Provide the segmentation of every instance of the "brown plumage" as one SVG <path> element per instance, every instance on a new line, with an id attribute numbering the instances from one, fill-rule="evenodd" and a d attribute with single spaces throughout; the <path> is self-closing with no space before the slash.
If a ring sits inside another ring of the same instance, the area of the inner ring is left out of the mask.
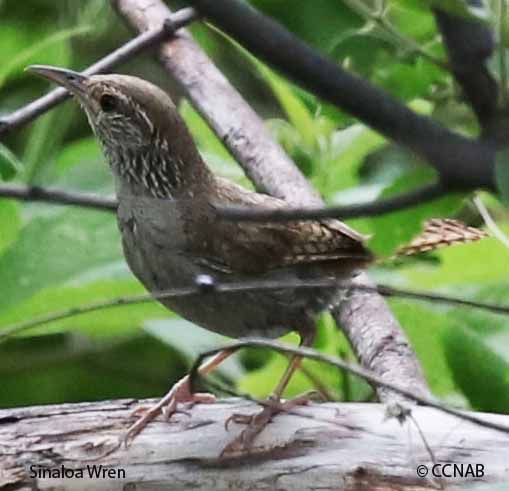
<path id="1" fill-rule="evenodd" d="M 278 208 L 286 204 L 281 200 L 247 190 L 231 182 L 213 175 L 203 161 L 186 127 L 169 96 L 160 89 L 138 78 L 119 75 L 101 75 L 86 77 L 68 70 L 38 66 L 31 70 L 66 87 L 80 102 L 109 162 L 114 177 L 119 204 L 117 216 L 126 260 L 132 271 L 150 292 L 194 285 L 197 275 L 212 275 L 222 283 L 258 279 L 296 281 L 326 277 L 347 278 L 373 258 L 364 246 L 362 236 L 337 220 L 282 223 L 235 223 L 222 220 L 215 211 L 217 207 L 231 205 L 258 208 Z M 168 298 L 160 301 L 185 318 L 208 329 L 231 337 L 252 336 L 277 337 L 291 330 L 299 331 L 304 345 L 312 342 L 319 313 L 337 301 L 338 293 L 334 288 L 288 288 L 277 290 L 240 291 L 225 293 L 209 292 L 205 295 Z M 174 410 L 176 401 L 194 400 L 185 378 L 174 386 L 162 402 Z M 268 422 L 272 414 L 270 406 L 253 424 L 248 437 L 239 437 L 242 446 L 251 440 Z M 275 397 L 280 397 L 291 375 L 300 362 L 295 356 L 274 392 Z M 128 430 L 127 437 L 141 430 L 162 406 L 158 406 Z M 208 372 L 228 354 L 223 355 L 202 369 Z"/>
<path id="2" fill-rule="evenodd" d="M 415 237 L 409 244 L 399 248 L 396 255 L 414 255 L 419 253 L 428 252 L 453 245 L 472 242 L 480 240 L 488 236 L 488 233 L 478 228 L 468 226 L 460 221 L 452 219 L 432 219 L 425 222 L 422 232 Z"/>
<path id="3" fill-rule="evenodd" d="M 213 175 L 203 161 L 189 132 L 168 95 L 156 86 L 138 78 L 121 75 L 99 75 L 88 77 L 67 70 L 35 66 L 34 71 L 63 85 L 79 100 L 107 156 L 115 181 L 119 203 L 118 218 L 126 259 L 133 272 L 151 292 L 179 286 L 190 286 L 198 274 L 210 274 L 222 282 L 256 279 L 302 280 L 326 276 L 346 278 L 372 260 L 372 255 L 364 246 L 362 236 L 338 220 L 298 221 L 287 223 L 238 223 L 221 220 L 215 207 L 231 205 L 258 208 L 274 208 L 286 206 L 284 201 L 245 189 L 225 179 Z M 240 292 L 161 300 L 164 304 L 184 317 L 208 329 L 234 337 L 258 334 L 274 338 L 289 330 L 306 331 L 313 329 L 317 315 L 336 301 L 337 293 L 334 289 L 287 289 L 279 291 Z"/>

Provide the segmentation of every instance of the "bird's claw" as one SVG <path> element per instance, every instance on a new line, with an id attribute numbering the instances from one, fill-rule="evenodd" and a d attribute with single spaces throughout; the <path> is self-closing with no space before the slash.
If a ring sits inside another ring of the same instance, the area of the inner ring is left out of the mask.
<path id="1" fill-rule="evenodd" d="M 227 431 L 231 422 L 248 425 L 240 434 L 229 443 L 225 447 L 221 453 L 221 457 L 225 457 L 237 455 L 245 451 L 249 451 L 256 437 L 268 424 L 275 415 L 281 412 L 289 411 L 296 406 L 305 405 L 312 399 L 310 393 L 306 393 L 293 399 L 285 401 L 269 398 L 266 405 L 260 412 L 253 414 L 232 414 L 225 422 L 225 427 Z"/>
<path id="2" fill-rule="evenodd" d="M 189 379 L 186 377 L 176 383 L 168 393 L 155 405 L 150 407 L 144 406 L 138 408 L 131 413 L 132 416 L 137 416 L 141 414 L 140 418 L 128 428 L 124 435 L 120 439 L 120 444 L 122 444 L 127 448 L 132 440 L 152 421 L 159 415 L 162 414 L 166 422 L 176 413 L 182 413 L 190 417 L 189 411 L 178 409 L 178 404 L 182 403 L 187 404 L 186 410 L 191 409 L 197 403 L 212 403 L 216 401 L 215 395 L 204 393 L 191 393 L 189 386 Z"/>

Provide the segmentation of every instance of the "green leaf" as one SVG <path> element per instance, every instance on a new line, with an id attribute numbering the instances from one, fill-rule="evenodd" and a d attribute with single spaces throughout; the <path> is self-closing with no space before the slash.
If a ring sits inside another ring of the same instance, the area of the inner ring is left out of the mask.
<path id="1" fill-rule="evenodd" d="M 277 19 L 284 24 L 290 31 L 295 33 L 308 43 L 322 51 L 327 51 L 330 46 L 330 40 L 339 33 L 352 28 L 359 27 L 362 23 L 357 15 L 341 1 L 335 0 L 294 0 L 290 3 L 286 1 L 262 0 L 250 0 L 256 7 L 271 17 Z"/>
<path id="2" fill-rule="evenodd" d="M 467 397 L 474 409 L 482 411 L 505 413 L 509 412 L 509 363 L 489 348 L 480 336 L 470 329 L 464 327 L 448 330 L 444 336 L 445 352 L 456 383 Z"/>
<path id="3" fill-rule="evenodd" d="M 424 44 L 429 44 L 436 35 L 436 25 L 432 14 L 426 4 L 421 0 L 392 0 L 389 12 L 390 21 L 394 24 L 397 29 L 413 39 L 421 41 Z"/>
<path id="4" fill-rule="evenodd" d="M 116 272 L 110 267 L 98 268 L 95 275 L 78 278 L 69 284 L 43 289 L 27 300 L 17 304 L 13 308 L 0 312 L 0 332 L 4 329 L 18 323 L 32 320 L 44 315 L 55 313 L 98 302 L 112 300 L 121 297 L 127 297 L 146 292 L 140 283 L 131 274 L 123 264 L 121 270 Z M 20 332 L 19 336 L 36 336 L 68 331 L 84 334 L 93 338 L 112 338 L 127 334 L 140 329 L 148 319 L 163 318 L 171 314 L 156 301 L 138 304 L 117 306 L 81 315 L 74 316 Z M 116 280 L 110 277 L 119 275 Z"/>
<path id="5" fill-rule="evenodd" d="M 38 119 L 34 125 L 26 144 L 23 159 L 25 166 L 25 180 L 30 184 L 41 179 L 51 166 L 53 157 L 62 143 L 63 139 L 69 128 L 69 124 L 76 109 L 75 105 L 64 105 Z M 64 41 L 57 44 L 58 50 L 55 54 L 55 59 L 53 63 L 62 66 L 70 66 L 72 61 L 72 53 L 68 37 Z M 42 59 L 37 61 L 42 64 Z"/>
<path id="6" fill-rule="evenodd" d="M 449 217 L 458 211 L 463 199 L 463 195 L 451 194 L 437 200 L 396 212 L 386 214 L 381 217 L 371 219 L 372 230 L 374 234 L 369 246 L 380 255 L 387 256 L 393 253 L 397 247 L 403 245 L 421 231 L 424 221 L 430 218 Z M 405 174 L 385 189 L 379 199 L 391 196 L 397 196 L 408 192 L 430 182 L 434 175 L 433 171 L 423 165 Z"/>
<path id="7" fill-rule="evenodd" d="M 370 154 L 383 146 L 386 142 L 385 138 L 381 136 L 366 126 L 361 124 L 354 124 L 344 129 L 334 132 L 330 140 L 330 145 L 328 155 L 326 155 L 326 165 L 322 166 L 322 175 L 316 180 L 324 181 L 329 189 L 319 186 L 322 192 L 327 195 L 331 192 L 337 192 L 340 190 L 350 188 L 358 184 L 358 176 L 359 168 L 366 157 Z M 337 198 L 334 202 L 338 202 Z"/>
<path id="8" fill-rule="evenodd" d="M 144 398 L 164 393 L 175 380 L 184 375 L 184 367 L 176 352 L 148 335 L 127 336 L 102 342 L 73 334 L 58 334 L 50 336 L 43 336 L 11 340 L 8 344 L 0 345 L 0 377 L 2 381 L 2 389 L 0 393 L 0 407 L 24 405 L 86 401 L 128 397 Z"/>
<path id="9" fill-rule="evenodd" d="M 91 163 L 95 163 L 98 161 L 103 161 L 104 159 L 101 149 L 95 137 L 91 136 L 70 142 L 63 146 L 55 162 L 55 165 L 59 174 L 63 173 L 76 166 L 87 166 Z M 105 162 L 103 166 L 107 168 L 107 164 Z"/>
<path id="10" fill-rule="evenodd" d="M 344 373 L 336 368 L 329 365 L 310 360 L 303 360 L 303 366 L 307 373 L 301 370 L 297 371 L 292 377 L 285 391 L 285 397 L 294 397 L 317 388 L 307 374 L 309 374 L 329 391 L 331 395 L 336 397 L 340 396 L 345 400 L 357 400 L 365 398 L 371 391 L 365 382 L 357 378 Z M 272 392 L 288 365 L 288 358 L 275 352 L 270 352 L 270 356 L 267 362 L 261 367 L 246 374 L 238 383 L 239 390 L 260 398 L 265 397 Z M 353 360 L 354 356 L 346 339 L 329 315 L 325 315 L 320 319 L 318 327 L 318 335 L 314 347 L 321 352 Z M 290 333 L 281 339 L 282 342 L 298 345 L 299 340 L 297 333 Z"/>
<path id="11" fill-rule="evenodd" d="M 496 156 L 495 165 L 495 179 L 498 190 L 503 201 L 507 204 L 509 204 L 509 149 L 505 149 L 497 152 Z"/>
<path id="12" fill-rule="evenodd" d="M 0 253 L 15 241 L 21 229 L 20 206 L 19 204 L 12 200 L 0 199 Z"/>
<path id="13" fill-rule="evenodd" d="M 63 147 L 55 161 L 53 169 L 57 178 L 51 181 L 53 186 L 65 189 L 72 189 L 84 191 L 93 192 L 100 194 L 112 194 L 114 190 L 113 180 L 109 166 L 105 159 L 97 142 L 94 137 L 90 137 L 71 142 Z"/>
<path id="14" fill-rule="evenodd" d="M 0 143 L 0 177 L 4 180 L 9 180 L 17 174 L 22 172 L 23 168 L 23 164 L 21 162 L 13 152 L 7 147 L 4 144 Z"/>
<path id="15" fill-rule="evenodd" d="M 411 345 L 415 351 L 424 371 L 425 377 L 433 393 L 441 397 L 451 396 L 456 391 L 454 380 L 443 347 L 443 336 L 451 330 L 457 329 L 456 323 L 443 313 L 443 309 L 433 307 L 433 306 L 402 299 L 390 300 L 391 308 L 407 334 Z"/>
<path id="16" fill-rule="evenodd" d="M 24 171 L 24 179 L 27 183 L 32 184 L 41 179 L 51 166 L 53 157 L 60 146 L 64 136 L 68 128 L 68 123 L 74 110 L 72 106 L 68 105 L 64 105 L 40 117 L 34 124 L 24 149 L 23 160 L 25 164 Z"/>
<path id="17" fill-rule="evenodd" d="M 95 268 L 122 260 L 119 236 L 114 217 L 110 214 L 85 210 L 71 209 L 52 216 L 39 216 L 31 220 L 27 226 L 22 229 L 17 240 L 0 257 L 0 278 L 2 278 L 2 290 L 0 298 L 0 310 L 12 308 L 19 302 L 26 300 L 39 291 L 50 286 L 61 284 Z"/>
<path id="18" fill-rule="evenodd" d="M 293 90 L 291 85 L 272 71 L 266 66 L 252 58 L 257 68 L 264 78 L 267 81 L 292 125 L 296 128 L 300 135 L 302 140 L 309 150 L 315 146 L 317 133 L 313 117 L 306 106 Z"/>
<path id="19" fill-rule="evenodd" d="M 183 100 L 179 106 L 179 111 L 190 130 L 202 156 L 208 165 L 215 173 L 249 186 L 251 185 L 246 178 L 242 170 L 226 148 L 213 132 L 208 125 L 187 101 Z"/>
<path id="20" fill-rule="evenodd" d="M 477 289 L 482 285 L 493 285 L 497 283 L 506 281 L 509 268 L 509 255 L 506 247 L 494 237 L 489 237 L 477 242 L 452 246 L 434 252 L 435 256 L 439 258 L 439 266 L 416 264 L 398 270 L 416 287 L 433 289 L 450 287 L 452 293 L 458 294 L 458 289 L 465 294 L 469 291 L 468 285 L 477 285 Z"/>
<path id="21" fill-rule="evenodd" d="M 214 154 L 226 160 L 228 159 L 233 160 L 229 152 L 220 140 L 216 136 L 208 125 L 194 108 L 185 100 L 182 101 L 179 105 L 179 112 L 190 129 L 197 144 L 201 149 Z"/>
<path id="22" fill-rule="evenodd" d="M 13 72 L 20 71 L 27 65 L 33 61 L 44 62 L 44 60 L 41 61 L 41 55 L 48 51 L 48 49 L 54 45 L 59 46 L 61 50 L 65 45 L 64 41 L 66 41 L 73 37 L 87 33 L 92 30 L 92 26 L 80 26 L 74 28 L 66 29 L 53 33 L 47 37 L 39 40 L 31 46 L 18 53 L 0 68 L 0 88 L 3 86 L 6 80 Z"/>
<path id="23" fill-rule="evenodd" d="M 148 321 L 144 323 L 144 327 L 145 331 L 156 337 L 164 343 L 182 353 L 189 363 L 193 363 L 198 356 L 205 351 L 226 345 L 230 339 L 203 328 L 181 318 L 168 318 L 170 319 Z M 218 368 L 218 372 L 229 379 L 234 381 L 238 379 L 245 373 L 237 355 L 233 355 L 223 362 Z"/>

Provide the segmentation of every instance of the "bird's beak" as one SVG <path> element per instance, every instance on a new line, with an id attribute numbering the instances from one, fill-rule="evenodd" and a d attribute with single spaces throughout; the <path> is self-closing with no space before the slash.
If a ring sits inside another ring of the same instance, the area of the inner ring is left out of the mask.
<path id="1" fill-rule="evenodd" d="M 41 65 L 30 65 L 25 70 L 27 71 L 43 77 L 60 85 L 76 96 L 85 95 L 86 91 L 87 83 L 89 79 L 88 77 L 77 72 L 67 69 L 56 67 Z"/>

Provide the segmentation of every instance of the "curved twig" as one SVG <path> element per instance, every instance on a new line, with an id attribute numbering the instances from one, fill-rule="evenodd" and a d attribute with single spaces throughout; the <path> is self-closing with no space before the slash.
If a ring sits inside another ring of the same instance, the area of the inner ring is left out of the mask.
<path id="1" fill-rule="evenodd" d="M 509 434 L 509 426 L 503 425 L 445 405 L 430 397 L 421 395 L 402 385 L 388 382 L 371 371 L 363 368 L 359 365 L 346 362 L 334 356 L 321 353 L 311 348 L 293 346 L 272 340 L 253 338 L 248 338 L 202 353 L 193 364 L 189 373 L 191 391 L 193 390 L 200 375 L 198 370 L 204 359 L 225 350 L 233 352 L 246 347 L 255 347 L 271 349 L 281 353 L 295 355 L 329 364 L 360 377 L 375 386 L 385 388 L 397 393 L 422 405 L 431 407 L 448 414 L 453 415 L 463 420 L 468 421 L 483 427 Z"/>
<path id="2" fill-rule="evenodd" d="M 65 205 L 72 205 L 106 211 L 116 211 L 117 207 L 117 200 L 112 197 L 103 197 L 98 195 L 87 193 L 81 193 L 66 191 L 59 189 L 34 186 L 26 186 L 2 184 L 0 187 L 0 197 L 11 198 L 18 200 L 30 202 L 45 202 L 50 204 Z"/>
<path id="3" fill-rule="evenodd" d="M 287 208 L 272 210 L 255 210 L 244 207 L 230 207 L 218 208 L 219 214 L 227 220 L 239 220 L 255 222 L 269 221 L 273 222 L 295 220 L 312 220 L 328 218 L 348 219 L 369 216 L 377 216 L 398 211 L 413 206 L 428 202 L 446 195 L 449 191 L 440 183 L 433 183 L 407 193 L 371 202 L 342 206 L 337 206 L 322 208 Z"/>

